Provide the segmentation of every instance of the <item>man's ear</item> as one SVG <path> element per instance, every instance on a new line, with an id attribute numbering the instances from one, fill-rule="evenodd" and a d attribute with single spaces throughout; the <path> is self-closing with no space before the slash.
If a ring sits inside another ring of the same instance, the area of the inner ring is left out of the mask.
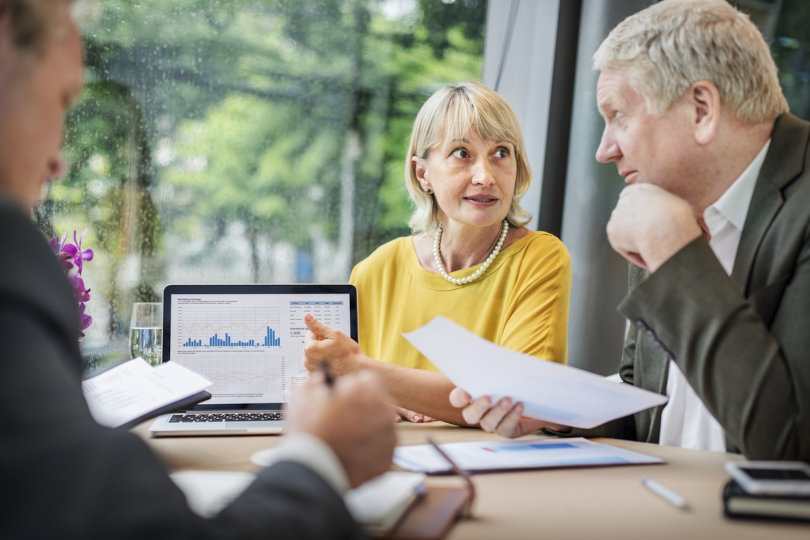
<path id="1" fill-rule="evenodd" d="M 693 129 L 696 142 L 701 145 L 706 145 L 712 142 L 717 134 L 720 122 L 721 110 L 721 102 L 718 90 L 714 84 L 708 81 L 698 81 L 692 85 L 688 91 L 688 97 L 693 114 Z"/>

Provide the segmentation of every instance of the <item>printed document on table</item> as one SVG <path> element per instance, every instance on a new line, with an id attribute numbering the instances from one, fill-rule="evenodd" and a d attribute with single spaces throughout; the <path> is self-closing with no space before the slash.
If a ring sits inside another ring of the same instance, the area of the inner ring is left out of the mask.
<path id="1" fill-rule="evenodd" d="M 617 383 L 590 372 L 540 359 L 501 347 L 472 333 L 446 318 L 439 316 L 418 330 L 403 335 L 457 386 L 462 388 L 474 398 L 490 396 L 494 402 L 505 396 L 524 403 L 526 416 L 577 428 L 591 428 L 617 418 L 629 415 L 648 408 L 666 403 L 666 396 L 644 390 L 625 383 Z"/>
<path id="2" fill-rule="evenodd" d="M 554 439 L 495 440 L 448 443 L 440 445 L 442 449 L 461 469 L 471 472 L 480 472 L 548 468 L 643 464 L 662 463 L 660 458 L 603 443 L 598 443 L 582 438 Z M 395 449 L 394 463 L 397 467 L 410 471 L 416 471 L 432 474 L 450 472 L 450 468 L 446 460 L 430 445 L 417 445 L 413 446 L 400 446 Z"/>
<path id="3" fill-rule="evenodd" d="M 82 382 L 83 392 L 91 413 L 98 423 L 111 427 L 130 427 L 144 420 L 164 413 L 189 407 L 211 396 L 205 389 L 212 384 L 210 380 L 174 362 L 167 362 L 153 367 L 139 357 L 123 363 Z"/>

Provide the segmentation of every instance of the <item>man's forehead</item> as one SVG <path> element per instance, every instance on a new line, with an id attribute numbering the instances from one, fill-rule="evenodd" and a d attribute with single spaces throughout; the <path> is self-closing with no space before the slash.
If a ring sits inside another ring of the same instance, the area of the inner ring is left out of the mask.
<path id="1" fill-rule="evenodd" d="M 632 84 L 632 72 L 627 68 L 621 68 L 613 69 L 609 68 L 601 71 L 597 82 L 596 95 L 597 105 L 600 111 L 615 110 L 624 107 L 642 97 L 640 92 L 635 89 Z"/>

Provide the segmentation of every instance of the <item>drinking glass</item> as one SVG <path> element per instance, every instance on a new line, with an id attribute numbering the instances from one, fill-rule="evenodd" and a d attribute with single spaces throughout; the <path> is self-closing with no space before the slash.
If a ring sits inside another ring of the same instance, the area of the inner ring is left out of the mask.
<path id="1" fill-rule="evenodd" d="M 133 308 L 130 329 L 130 358 L 142 357 L 148 364 L 157 365 L 162 362 L 162 344 L 163 340 L 162 329 L 162 304 L 158 302 L 149 302 L 147 303 L 134 303 Z"/>

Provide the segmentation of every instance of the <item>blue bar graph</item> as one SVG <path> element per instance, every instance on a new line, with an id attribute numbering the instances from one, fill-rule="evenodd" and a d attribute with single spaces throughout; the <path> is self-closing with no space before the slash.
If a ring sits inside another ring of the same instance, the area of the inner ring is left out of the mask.
<path id="1" fill-rule="evenodd" d="M 182 347 L 281 347 L 281 341 L 274 330 L 268 326 L 263 340 L 258 340 L 253 339 L 245 340 L 240 339 L 238 340 L 233 339 L 227 331 L 223 337 L 216 333 L 209 337 L 205 346 L 203 339 L 193 339 L 189 338 L 183 343 Z"/>

